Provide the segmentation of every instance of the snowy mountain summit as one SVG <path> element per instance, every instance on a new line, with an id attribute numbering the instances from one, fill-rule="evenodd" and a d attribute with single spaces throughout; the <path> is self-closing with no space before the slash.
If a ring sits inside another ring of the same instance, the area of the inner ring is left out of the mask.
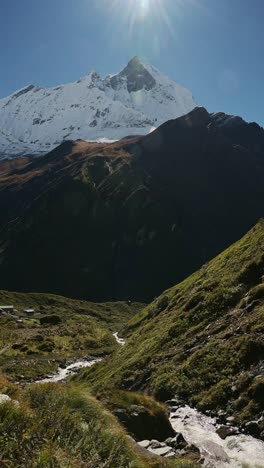
<path id="1" fill-rule="evenodd" d="M 0 158 L 19 156 L 30 154 L 40 155 L 46 153 L 62 142 L 69 139 L 82 139 L 89 140 L 106 139 L 115 140 L 130 135 L 146 134 L 167 120 L 176 118 L 189 112 L 196 106 L 191 92 L 169 79 L 152 66 L 144 64 L 135 56 L 119 74 L 110 75 L 103 79 L 94 71 L 75 82 L 51 88 L 44 88 L 31 85 L 16 92 L 10 96 L 0 100 Z"/>

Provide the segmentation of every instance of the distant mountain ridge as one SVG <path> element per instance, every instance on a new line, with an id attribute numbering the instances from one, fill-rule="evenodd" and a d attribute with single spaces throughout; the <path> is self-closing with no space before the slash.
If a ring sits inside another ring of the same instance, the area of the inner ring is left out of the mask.
<path id="1" fill-rule="evenodd" d="M 177 283 L 240 237 L 264 214 L 264 130 L 255 123 L 249 124 L 240 119 L 221 114 L 209 114 L 206 109 L 197 107 L 185 116 L 166 122 L 151 134 L 123 139 L 112 144 L 67 141 L 43 157 L 0 162 L 0 289 L 44 291 L 93 300 L 130 299 L 146 302 L 171 285 Z"/>
<path id="2" fill-rule="evenodd" d="M 135 56 L 120 73 L 102 79 L 94 70 L 76 82 L 50 88 L 46 88 L 30 85 L 14 93 L 10 96 L 0 100 L 0 158 L 8 158 L 30 154 L 39 155 L 46 153 L 66 140 L 73 139 L 95 140 L 101 138 L 116 140 L 131 135 L 146 134 L 169 119 L 176 118 L 191 111 L 196 105 L 190 91 L 179 85 L 162 74 L 153 66 L 144 64 Z"/>

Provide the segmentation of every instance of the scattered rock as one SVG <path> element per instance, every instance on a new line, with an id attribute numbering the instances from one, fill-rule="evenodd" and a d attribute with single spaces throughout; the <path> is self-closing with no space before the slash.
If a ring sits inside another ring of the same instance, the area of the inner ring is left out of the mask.
<path id="1" fill-rule="evenodd" d="M 4 394 L 0 394 L 0 404 L 7 403 L 5 402 L 10 402 L 12 401 L 10 397 L 8 395 Z"/>
<path id="2" fill-rule="evenodd" d="M 170 448 L 172 447 L 166 446 L 165 447 L 155 448 L 149 448 L 150 451 L 155 454 L 160 456 L 164 456 L 170 454 L 168 453 L 173 453 L 172 449 Z"/>
<path id="3" fill-rule="evenodd" d="M 220 438 L 224 440 L 227 437 L 238 434 L 238 430 L 235 428 L 234 428 L 227 426 L 220 426 L 216 431 Z"/>
<path id="4" fill-rule="evenodd" d="M 170 437 L 166 439 L 165 442 L 166 445 L 169 445 L 173 442 L 174 438 Z"/>
<path id="5" fill-rule="evenodd" d="M 152 443 L 148 440 L 144 440 L 137 443 L 142 447 L 147 449 L 150 445 Z"/>
<path id="6" fill-rule="evenodd" d="M 172 450 L 164 456 L 166 457 L 164 458 L 172 458 L 176 457 L 176 453 Z"/>
<path id="7" fill-rule="evenodd" d="M 188 452 L 197 453 L 195 454 L 200 454 L 200 452 L 199 448 L 192 444 L 189 444 L 186 448 Z"/>
<path id="8" fill-rule="evenodd" d="M 16 400 L 12 400 L 8 395 L 4 394 L 0 394 L 0 404 L 8 403 L 9 402 L 16 406 L 19 406 L 19 402 Z"/>
<path id="9" fill-rule="evenodd" d="M 175 398 L 173 399 L 167 400 L 165 403 L 169 406 L 177 405 L 178 404 L 178 400 Z"/>
<path id="10" fill-rule="evenodd" d="M 245 424 L 245 432 L 255 437 L 258 437 L 260 434 L 260 429 L 259 425 L 257 421 L 250 421 Z"/>
<path id="11" fill-rule="evenodd" d="M 169 446 L 175 449 L 182 449 L 186 447 L 188 445 L 186 441 L 181 433 L 177 433 L 175 437 L 166 439 L 165 443 Z"/>
<path id="12" fill-rule="evenodd" d="M 166 444 L 162 442 L 159 442 L 158 440 L 152 439 L 154 440 L 151 440 L 149 445 L 151 449 L 152 448 L 154 449 L 158 448 L 161 448 L 165 446 L 166 446 Z"/>
<path id="13" fill-rule="evenodd" d="M 228 425 L 232 425 L 234 423 L 235 419 L 235 417 L 234 416 L 230 416 L 226 418 L 226 421 Z"/>
<path id="14" fill-rule="evenodd" d="M 219 422 L 221 424 L 225 423 L 226 419 L 226 415 L 227 416 L 225 411 L 223 410 L 219 410 L 217 414 L 217 422 Z"/>
<path id="15" fill-rule="evenodd" d="M 170 408 L 171 413 L 172 412 L 176 412 L 179 408 L 179 406 L 173 406 L 171 407 Z"/>
<path id="16" fill-rule="evenodd" d="M 168 400 L 165 402 L 168 406 L 172 407 L 176 407 L 178 409 L 180 407 L 185 405 L 185 402 L 179 398 L 175 397 L 175 398 Z"/>

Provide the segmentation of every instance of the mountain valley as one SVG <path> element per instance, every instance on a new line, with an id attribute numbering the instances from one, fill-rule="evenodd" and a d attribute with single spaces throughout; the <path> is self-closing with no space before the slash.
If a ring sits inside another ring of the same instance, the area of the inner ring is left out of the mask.
<path id="1" fill-rule="evenodd" d="M 240 117 L 219 112 L 211 113 L 196 104 L 190 92 L 135 56 L 120 73 L 102 78 L 94 71 L 76 82 L 49 88 L 30 85 L 0 100 L 0 464 L 4 468 L 196 468 L 263 468 L 264 453 L 264 129 L 255 122 L 248 123 Z"/>

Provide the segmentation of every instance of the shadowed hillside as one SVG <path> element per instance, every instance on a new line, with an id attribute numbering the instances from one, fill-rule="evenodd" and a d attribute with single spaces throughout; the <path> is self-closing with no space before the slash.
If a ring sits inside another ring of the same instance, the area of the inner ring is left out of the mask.
<path id="1" fill-rule="evenodd" d="M 240 237 L 263 215 L 264 175 L 264 130 L 256 124 L 248 124 L 241 119 L 219 114 L 208 114 L 204 108 L 197 108 L 188 115 L 168 122 L 146 137 L 128 138 L 112 144 L 77 142 L 66 142 L 46 156 L 32 161 L 27 159 L 3 164 L 0 179 L 0 197 L 1 247 L 0 286 L 5 289 L 45 291 L 93 300 L 127 299 L 149 301 L 164 289 L 181 280 Z"/>

